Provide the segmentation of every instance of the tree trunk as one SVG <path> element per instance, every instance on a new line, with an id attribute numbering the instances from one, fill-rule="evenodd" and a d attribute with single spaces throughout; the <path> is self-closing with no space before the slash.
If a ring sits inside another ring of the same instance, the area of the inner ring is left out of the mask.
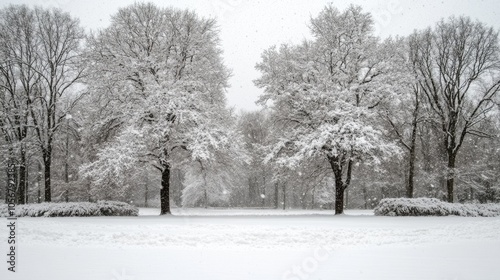
<path id="1" fill-rule="evenodd" d="M 170 209 L 170 165 L 167 163 L 163 165 L 163 169 L 162 173 L 161 182 L 160 198 L 161 204 L 161 211 L 160 215 L 171 214 Z"/>
<path id="2" fill-rule="evenodd" d="M 454 201 L 454 176 L 455 176 L 454 172 L 456 158 L 456 154 L 452 151 L 448 150 L 448 169 L 446 183 L 447 188 L 448 196 L 447 195 L 448 202 L 453 203 Z"/>
<path id="3" fill-rule="evenodd" d="M 45 202 L 51 202 L 51 151 L 49 150 L 43 152 L 44 172 L 45 193 Z"/>
<path id="4" fill-rule="evenodd" d="M 247 206 L 254 207 L 256 207 L 258 204 L 258 200 L 257 198 L 259 190 L 258 191 L 257 185 L 255 182 L 255 180 L 251 175 L 248 179 L 249 192 L 248 193 L 249 197 Z"/>
<path id="5" fill-rule="evenodd" d="M 368 202 L 367 189 L 365 185 L 363 188 L 364 207 L 364 209 L 368 209 Z"/>
<path id="6" fill-rule="evenodd" d="M 283 210 L 287 209 L 286 208 L 286 184 L 283 184 L 282 190 L 283 192 Z"/>
<path id="7" fill-rule="evenodd" d="M 42 170 L 42 166 L 40 162 L 41 161 L 37 161 L 37 188 L 38 186 L 37 195 L 37 203 L 41 203 L 41 188 Z"/>
<path id="8" fill-rule="evenodd" d="M 413 113 L 412 124 L 412 128 L 411 139 L 409 149 L 409 168 L 408 179 L 407 192 L 406 194 L 408 198 L 413 198 L 414 188 L 414 172 L 415 168 L 416 148 L 416 143 L 418 124 L 418 118 L 420 105 L 419 88 L 417 87 L 414 92 L 415 98 L 415 108 Z"/>
<path id="9" fill-rule="evenodd" d="M 415 168 L 416 148 L 416 125 L 415 125 L 412 130 L 412 135 L 410 147 L 409 164 L 409 170 L 408 179 L 407 192 L 406 194 L 408 198 L 413 198 L 414 188 L 414 172 Z"/>
<path id="10" fill-rule="evenodd" d="M 29 185 L 29 164 L 30 163 L 26 162 L 25 175 L 25 203 L 28 204 L 29 204 Z"/>
<path id="11" fill-rule="evenodd" d="M 144 193 L 145 199 L 145 207 L 148 207 L 148 186 L 149 182 L 147 174 L 145 177 L 146 177 L 145 180 L 145 195 Z"/>
<path id="12" fill-rule="evenodd" d="M 263 170 L 263 184 L 262 191 L 263 197 L 261 194 L 262 200 L 262 206 L 263 208 L 267 205 L 265 205 L 266 195 L 266 183 L 267 185 L 266 181 L 265 170 Z"/>
<path id="13" fill-rule="evenodd" d="M 205 204 L 204 208 L 207 209 L 208 209 L 208 203 L 209 205 L 208 200 L 208 195 L 206 186 L 205 185 L 204 192 L 204 198 Z"/>
<path id="14" fill-rule="evenodd" d="M 312 193 L 311 206 L 313 210 L 315 207 L 315 199 L 316 185 L 314 185 L 312 191 Z"/>
<path id="15" fill-rule="evenodd" d="M 18 195 L 18 199 L 17 203 L 20 204 L 25 204 L 26 198 L 25 199 L 26 189 L 26 153 L 25 148 L 23 144 L 21 144 L 20 158 L 19 171 L 19 180 Z"/>
<path id="16" fill-rule="evenodd" d="M 67 129 L 66 130 L 65 149 L 65 155 L 64 170 L 65 190 L 65 202 L 69 202 L 69 137 Z"/>
<path id="17" fill-rule="evenodd" d="M 279 200 L 278 196 L 279 190 L 279 183 L 277 182 L 275 182 L 274 199 L 275 205 L 275 209 L 278 209 L 279 207 Z"/>
<path id="18" fill-rule="evenodd" d="M 328 159 L 334 174 L 335 184 L 335 215 L 343 214 L 344 206 L 344 192 L 349 184 L 351 176 L 352 166 L 352 162 L 349 160 L 347 172 L 347 177 L 345 183 L 342 179 L 343 171 L 341 160 L 337 157 L 328 156 Z"/>
<path id="19" fill-rule="evenodd" d="M 335 215 L 343 214 L 344 206 L 344 192 L 342 180 L 340 176 L 335 175 Z"/>
<path id="20" fill-rule="evenodd" d="M 349 205 L 348 207 L 349 203 L 349 192 L 346 188 L 345 192 L 344 197 L 345 195 L 345 206 L 344 204 L 345 209 L 348 209 Z"/>
<path id="21" fill-rule="evenodd" d="M 88 198 L 88 202 L 92 202 L 92 198 L 91 187 L 91 183 L 88 181 L 86 185 L 87 185 L 87 192 Z"/>

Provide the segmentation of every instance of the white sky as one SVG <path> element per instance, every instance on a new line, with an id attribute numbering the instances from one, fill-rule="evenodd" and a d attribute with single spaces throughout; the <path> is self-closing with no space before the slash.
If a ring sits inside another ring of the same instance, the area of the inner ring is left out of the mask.
<path id="1" fill-rule="evenodd" d="M 374 16 L 377 34 L 384 38 L 390 35 L 408 35 L 415 29 L 421 29 L 432 25 L 442 18 L 454 15 L 468 15 L 500 30 L 500 0 L 470 1 L 449 0 L 445 1 L 427 0 L 413 1 L 409 0 L 375 1 L 352 0 L 348 1 L 331 1 L 307 0 L 297 1 L 273 0 L 264 1 L 224 0 L 203 1 L 199 0 L 154 0 L 158 6 L 170 6 L 195 10 L 200 16 L 216 16 L 219 24 L 225 63 L 232 71 L 233 75 L 230 81 L 231 86 L 227 92 L 228 104 L 236 109 L 251 110 L 259 108 L 255 103 L 261 90 L 255 87 L 252 81 L 259 77 L 259 72 L 254 69 L 255 64 L 259 61 L 262 51 L 273 45 L 284 43 L 297 43 L 310 36 L 308 28 L 310 16 L 315 17 L 327 3 L 331 3 L 343 11 L 351 3 L 360 5 Z M 69 12 L 80 20 L 83 26 L 89 30 L 107 27 L 111 16 L 120 8 L 138 1 L 129 0 L 0 0 L 0 7 L 13 3 L 57 7 Z"/>

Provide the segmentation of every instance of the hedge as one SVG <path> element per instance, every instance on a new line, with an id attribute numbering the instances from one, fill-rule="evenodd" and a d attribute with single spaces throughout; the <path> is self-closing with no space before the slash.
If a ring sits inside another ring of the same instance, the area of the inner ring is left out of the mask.
<path id="1" fill-rule="evenodd" d="M 445 216 L 452 215 L 468 217 L 475 217 L 480 216 L 487 217 L 500 216 L 500 204 L 464 204 L 444 202 L 434 198 L 387 198 L 381 200 L 378 205 L 374 210 L 375 215 L 382 216 Z"/>
<path id="2" fill-rule="evenodd" d="M 47 203 L 33 204 L 15 205 L 15 213 L 17 217 L 68 217 L 105 216 L 138 216 L 138 208 L 132 205 L 123 202 L 111 201 L 99 201 L 95 203 L 91 202 L 75 202 Z M 6 204 L 0 205 L 0 217 L 4 217 L 8 216 L 8 209 Z"/>

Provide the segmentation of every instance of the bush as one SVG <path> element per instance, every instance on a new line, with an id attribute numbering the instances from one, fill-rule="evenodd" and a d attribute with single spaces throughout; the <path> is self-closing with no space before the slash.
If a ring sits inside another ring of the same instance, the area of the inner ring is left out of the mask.
<path id="1" fill-rule="evenodd" d="M 132 205 L 128 204 L 124 202 L 112 201 L 98 201 L 97 204 L 100 210 L 102 216 L 138 216 L 138 208 Z"/>
<path id="2" fill-rule="evenodd" d="M 48 203 L 34 204 L 22 205 L 16 206 L 16 214 L 21 217 L 23 216 L 36 217 L 61 217 L 84 216 L 98 216 L 100 213 L 99 208 L 94 203 L 86 202 L 72 202 L 68 203 Z"/>
<path id="3" fill-rule="evenodd" d="M 30 204 L 20 205 L 16 205 L 15 210 L 16 217 L 69 217 L 102 216 L 138 216 L 138 211 L 137 207 L 122 202 L 110 201 L 100 201 L 96 203 L 86 202 L 51 203 Z M 7 205 L 0 205 L 0 216 L 4 217 L 8 216 L 8 212 Z"/>
<path id="4" fill-rule="evenodd" d="M 487 217 L 500 216 L 500 204 L 459 204 L 444 202 L 434 198 L 387 198 L 381 200 L 376 208 L 374 209 L 375 215 L 382 216 L 445 216 L 452 215 L 468 217 L 475 217 L 480 216 Z"/>

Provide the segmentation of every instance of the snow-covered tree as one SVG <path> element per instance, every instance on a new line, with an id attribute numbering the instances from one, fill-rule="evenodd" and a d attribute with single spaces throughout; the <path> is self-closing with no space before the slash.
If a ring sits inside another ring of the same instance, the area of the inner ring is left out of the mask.
<path id="1" fill-rule="evenodd" d="M 263 74 L 256 82 L 257 86 L 264 88 L 264 93 L 260 98 L 260 104 L 270 103 L 274 111 L 273 119 L 281 125 L 282 135 L 267 159 L 276 159 L 276 162 L 293 168 L 299 166 L 305 159 L 317 156 L 326 157 L 333 172 L 335 180 L 335 214 L 343 214 L 344 192 L 351 182 L 352 171 L 356 163 L 364 160 L 379 163 L 382 157 L 392 154 L 399 149 L 392 143 L 385 141 L 382 131 L 374 125 L 376 116 L 376 108 L 386 92 L 384 79 L 388 70 L 387 61 L 390 57 L 390 52 L 379 46 L 379 40 L 372 35 L 373 21 L 368 13 L 364 13 L 360 7 L 351 6 L 342 13 L 330 5 L 323 10 L 318 17 L 311 19 L 311 30 L 315 38 L 295 46 L 283 45 L 278 49 L 274 47 L 265 51 L 262 55 L 262 61 L 256 67 Z"/>
<path id="2" fill-rule="evenodd" d="M 92 93 L 92 98 L 99 107 L 93 112 L 101 117 L 94 130 L 106 130 L 112 141 L 99 151 L 98 159 L 82 169 L 83 173 L 92 176 L 94 184 L 101 182 L 106 177 L 118 182 L 121 176 L 125 176 L 127 170 L 140 164 L 152 164 L 161 174 L 161 214 L 170 213 L 170 176 L 172 168 L 197 162 L 215 162 L 217 152 L 231 141 L 227 123 L 228 113 L 226 108 L 224 92 L 229 74 L 222 61 L 215 19 L 201 18 L 191 11 L 168 8 L 159 8 L 152 4 L 137 4 L 121 9 L 113 16 L 109 27 L 90 37 L 88 55 L 93 72 L 88 82 Z"/>
<path id="3" fill-rule="evenodd" d="M 428 106 L 434 117 L 432 123 L 442 131 L 441 141 L 447 163 L 446 182 L 449 203 L 454 201 L 454 182 L 456 175 L 456 167 L 457 155 L 465 140 L 469 136 L 487 137 L 491 135 L 477 128 L 489 117 L 489 113 L 496 107 L 494 100 L 500 89 L 500 51 L 498 39 L 498 31 L 479 22 L 475 22 L 466 17 L 452 17 L 447 20 L 441 20 L 434 28 L 416 32 L 411 36 L 410 51 L 414 69 L 418 76 L 418 81 Z"/>

